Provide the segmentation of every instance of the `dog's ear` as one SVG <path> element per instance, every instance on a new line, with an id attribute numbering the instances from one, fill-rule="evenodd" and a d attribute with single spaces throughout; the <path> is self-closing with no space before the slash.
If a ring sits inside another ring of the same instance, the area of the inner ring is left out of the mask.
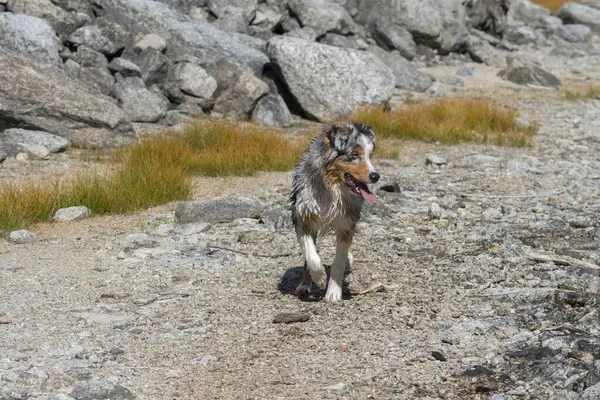
<path id="1" fill-rule="evenodd" d="M 329 141 L 331 148 L 338 153 L 344 153 L 349 137 L 347 127 L 339 124 L 334 124 L 329 127 L 325 132 L 326 136 Z"/>

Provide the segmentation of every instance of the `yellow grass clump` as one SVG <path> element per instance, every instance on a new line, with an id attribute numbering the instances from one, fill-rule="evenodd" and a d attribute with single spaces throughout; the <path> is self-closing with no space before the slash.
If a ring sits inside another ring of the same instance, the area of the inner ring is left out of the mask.
<path id="1" fill-rule="evenodd" d="M 600 94 L 600 83 L 590 83 L 592 84 L 576 86 L 571 88 L 565 89 L 564 94 L 564 98 L 567 100 L 577 100 L 596 99 Z"/>
<path id="2" fill-rule="evenodd" d="M 357 111 L 351 116 L 354 120 L 370 124 L 381 138 L 389 138 L 412 139 L 428 141 L 435 141 L 447 144 L 466 142 L 491 143 L 498 145 L 507 145 L 519 147 L 531 145 L 538 126 L 525 126 L 517 122 L 518 112 L 494 105 L 488 101 L 474 100 L 453 99 L 430 103 L 422 103 L 406 106 L 396 111 L 391 112 L 380 108 L 368 108 Z"/>

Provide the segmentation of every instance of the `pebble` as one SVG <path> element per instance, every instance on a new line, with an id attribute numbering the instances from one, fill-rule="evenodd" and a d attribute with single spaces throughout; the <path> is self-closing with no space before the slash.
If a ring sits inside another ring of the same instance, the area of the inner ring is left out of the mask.
<path id="1" fill-rule="evenodd" d="M 310 318 L 310 314 L 306 313 L 301 313 L 279 313 L 273 317 L 273 323 L 287 323 L 285 324 L 300 322 L 307 322 Z"/>
<path id="2" fill-rule="evenodd" d="M 105 380 L 94 378 L 84 382 L 77 383 L 70 396 L 77 400 L 99 400 L 103 399 L 118 400 L 133 400 L 135 397 L 130 390 L 116 383 Z"/>
<path id="3" fill-rule="evenodd" d="M 463 76 L 471 76 L 475 75 L 475 71 L 474 67 L 467 65 L 463 65 L 457 70 L 456 75 Z"/>
<path id="4" fill-rule="evenodd" d="M 464 82 L 461 78 L 454 76 L 443 76 L 438 80 L 442 83 L 454 86 L 464 86 Z"/>
<path id="5" fill-rule="evenodd" d="M 135 318 L 132 316 L 126 315 L 108 314 L 98 313 L 87 312 L 78 314 L 77 313 L 77 317 L 86 320 L 87 323 L 91 325 L 96 324 L 109 326 L 113 328 L 124 328 L 132 325 Z"/>
<path id="6" fill-rule="evenodd" d="M 218 357 L 217 357 L 213 355 L 205 355 L 200 358 L 196 360 L 193 361 L 193 364 L 198 365 L 205 366 L 213 363 L 217 361 L 218 361 Z"/>
<path id="7" fill-rule="evenodd" d="M 440 219 L 442 215 L 442 209 L 439 204 L 435 202 L 431 202 L 428 209 L 428 215 L 431 220 L 438 219 Z"/>
<path id="8" fill-rule="evenodd" d="M 439 350 L 436 350 L 431 352 L 431 356 L 435 359 L 443 362 L 447 361 L 447 357 L 443 352 Z"/>
<path id="9" fill-rule="evenodd" d="M 10 241 L 15 244 L 25 244 L 34 242 L 37 240 L 37 236 L 32 232 L 25 230 L 17 230 L 12 232 L 11 232 L 9 236 Z"/>
<path id="10" fill-rule="evenodd" d="M 438 83 L 433 83 L 427 90 L 427 94 L 432 97 L 443 97 L 446 95 L 446 91 L 444 87 L 440 84 Z"/>
<path id="11" fill-rule="evenodd" d="M 442 166 L 447 164 L 448 162 L 446 157 L 436 156 L 438 155 L 432 154 L 427 154 L 425 164 L 427 165 L 431 165 Z"/>
<path id="12" fill-rule="evenodd" d="M 342 382 L 338 383 L 327 387 L 324 389 L 334 391 L 339 391 L 343 390 L 346 386 L 346 384 Z"/>
<path id="13" fill-rule="evenodd" d="M 579 218 L 574 218 L 569 220 L 568 222 L 571 227 L 576 228 L 582 229 L 585 228 L 592 226 L 592 222 L 587 218 L 583 217 L 577 217 Z"/>
<path id="14" fill-rule="evenodd" d="M 178 226 L 175 229 L 175 233 L 186 236 L 197 234 L 205 232 L 211 229 L 211 225 L 208 223 L 200 222 L 198 223 L 190 223 Z"/>

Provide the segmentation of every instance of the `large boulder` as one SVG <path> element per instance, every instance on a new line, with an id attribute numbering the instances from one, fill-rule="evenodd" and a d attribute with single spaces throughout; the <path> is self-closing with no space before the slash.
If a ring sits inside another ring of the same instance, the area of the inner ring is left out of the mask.
<path id="1" fill-rule="evenodd" d="M 62 66 L 62 61 L 59 55 L 61 45 L 54 30 L 47 21 L 39 18 L 21 14 L 7 13 L 0 13 L 0 48 L 10 50 L 30 56 L 43 63 L 58 66 Z"/>
<path id="2" fill-rule="evenodd" d="M 290 126 L 293 122 L 291 114 L 283 98 L 278 94 L 268 94 L 259 100 L 252 113 L 252 120 L 261 125 L 270 127 L 281 128 Z"/>
<path id="3" fill-rule="evenodd" d="M 169 44 L 167 52 L 173 56 L 191 54 L 208 63 L 224 59 L 232 60 L 248 67 L 258 76 L 262 73 L 263 67 L 269 61 L 265 54 L 242 43 L 234 36 L 221 30 L 207 22 L 197 20 L 171 9 L 167 5 L 149 0 L 103 0 L 102 7 L 101 23 L 113 23 L 125 27 L 130 31 L 141 33 L 153 33 L 158 34 L 165 38 Z"/>
<path id="4" fill-rule="evenodd" d="M 469 0 L 465 3 L 470 25 L 475 28 L 484 31 L 489 34 L 495 36 L 502 37 L 504 33 L 509 7 L 509 0 Z"/>
<path id="5" fill-rule="evenodd" d="M 289 0 L 288 5 L 293 14 L 297 17 L 302 26 L 307 26 L 311 27 L 316 31 L 318 36 L 328 32 L 343 34 L 347 34 L 354 30 L 354 23 L 351 17 L 343 7 L 328 0 Z"/>
<path id="6" fill-rule="evenodd" d="M 556 88 L 560 86 L 561 84 L 560 80 L 555 76 L 549 72 L 541 68 L 531 61 L 517 57 L 507 57 L 507 61 L 508 67 L 500 71 L 497 75 L 501 78 L 522 85 L 532 85 Z"/>
<path id="7" fill-rule="evenodd" d="M 367 50 L 382 60 L 386 65 L 392 69 L 395 79 L 395 84 L 397 88 L 419 92 L 424 92 L 432 85 L 433 81 L 432 77 L 429 74 L 419 71 L 416 67 L 403 57 L 402 57 L 398 51 L 386 51 L 377 46 L 371 46 Z"/>
<path id="8" fill-rule="evenodd" d="M 31 59 L 0 48 L 0 122 L 0 130 L 15 127 L 45 131 L 68 139 L 76 146 L 113 146 L 130 142 L 133 134 L 132 126 L 123 113 L 109 97 L 90 92 L 86 87 L 71 79 L 62 71 L 54 67 L 40 65 Z"/>
<path id="9" fill-rule="evenodd" d="M 218 86 L 213 96 L 215 98 L 214 111 L 230 116 L 246 119 L 249 115 L 258 100 L 269 92 L 269 87 L 265 82 L 253 75 L 251 71 L 234 63 L 223 60 L 207 67 L 207 72 L 216 79 Z"/>
<path id="10" fill-rule="evenodd" d="M 595 33 L 600 33 L 600 9 L 581 4 L 568 2 L 564 4 L 557 12 L 557 16 L 566 24 L 581 24 L 589 26 Z"/>
<path id="11" fill-rule="evenodd" d="M 213 95 L 217 88 L 217 82 L 214 77 L 210 76 L 202 67 L 191 63 L 183 62 L 174 65 L 169 69 L 165 83 L 164 88 L 170 99 L 176 103 L 182 103 L 186 102 L 200 105 L 202 107 L 207 107 L 214 104 Z"/>
<path id="12" fill-rule="evenodd" d="M 158 90 L 152 91 L 147 89 L 141 77 L 127 77 L 119 79 L 113 90 L 115 96 L 119 101 L 120 106 L 132 122 L 155 122 L 165 117 L 169 103 L 168 99 Z"/>
<path id="13" fill-rule="evenodd" d="M 81 26 L 90 20 L 89 15 L 84 12 L 71 11 L 71 12 L 65 10 L 52 3 L 52 0 L 10 0 L 8 3 L 8 10 L 14 13 L 24 14 L 47 20 L 54 29 L 60 35 L 68 35 Z"/>
<path id="14" fill-rule="evenodd" d="M 358 107 L 365 105 L 373 105 L 387 102 L 393 94 L 395 83 L 393 71 L 378 58 L 367 52 L 312 43 L 296 38 L 282 36 L 272 38 L 268 44 L 268 53 L 282 80 L 307 117 L 322 121 L 349 113 Z"/>
<path id="15" fill-rule="evenodd" d="M 562 21 L 555 16 L 551 15 L 551 11 L 546 8 L 527 0 L 513 0 L 507 15 L 507 21 L 509 24 L 522 23 L 532 28 L 539 29 L 552 33 L 562 25 Z"/>
<path id="16" fill-rule="evenodd" d="M 378 23 L 371 26 L 370 30 L 373 37 L 379 46 L 385 50 L 390 51 L 396 50 L 406 59 L 411 60 L 416 56 L 417 52 L 415 43 L 410 32 L 400 25 L 394 24 Z"/>
<path id="17" fill-rule="evenodd" d="M 439 49 L 441 53 L 446 53 L 466 48 L 468 35 L 465 10 L 460 0 L 362 0 L 358 8 L 357 21 L 368 26 L 381 23 L 392 24 L 398 24 L 406 28 L 412 35 L 416 43 Z"/>

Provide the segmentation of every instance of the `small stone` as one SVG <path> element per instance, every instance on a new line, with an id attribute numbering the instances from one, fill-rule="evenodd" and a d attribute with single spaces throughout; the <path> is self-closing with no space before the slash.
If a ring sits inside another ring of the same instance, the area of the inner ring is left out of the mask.
<path id="1" fill-rule="evenodd" d="M 14 271 L 19 270 L 24 268 L 22 266 L 14 265 L 0 265 L 0 271 Z"/>
<path id="2" fill-rule="evenodd" d="M 89 217 L 91 214 L 91 210 L 84 206 L 75 206 L 73 207 L 63 208 L 56 211 L 53 220 L 61 222 L 71 222 L 77 220 L 83 219 Z"/>
<path id="3" fill-rule="evenodd" d="M 463 65 L 457 70 L 456 75 L 461 76 L 471 76 L 475 75 L 475 71 L 474 67 L 467 65 Z"/>
<path id="4" fill-rule="evenodd" d="M 436 350 L 431 352 L 431 356 L 435 359 L 443 362 L 447 361 L 447 357 L 446 356 L 443 352 L 439 350 Z"/>
<path id="5" fill-rule="evenodd" d="M 439 79 L 440 82 L 446 84 L 454 86 L 464 86 L 464 82 L 462 79 L 455 76 L 444 76 Z"/>
<path id="6" fill-rule="evenodd" d="M 70 141 L 56 135 L 47 132 L 21 129 L 17 128 L 7 129 L 3 132 L 3 136 L 13 140 L 18 143 L 25 143 L 42 146 L 46 148 L 53 153 L 63 151 L 70 145 Z"/>
<path id="7" fill-rule="evenodd" d="M 219 360 L 218 359 L 216 356 L 212 355 L 205 355 L 198 359 L 193 361 L 193 364 L 198 365 L 206 366 L 215 362 Z"/>
<path id="8" fill-rule="evenodd" d="M 11 232 L 9 236 L 10 241 L 15 244 L 23 244 L 35 242 L 37 240 L 37 236 L 32 232 L 25 230 L 17 230 L 12 232 Z"/>
<path id="9" fill-rule="evenodd" d="M 162 36 L 155 34 L 150 33 L 144 36 L 140 41 L 135 44 L 134 49 L 140 52 L 148 48 L 153 48 L 160 52 L 164 51 L 166 47 L 166 40 Z"/>
<path id="10" fill-rule="evenodd" d="M 77 315 L 77 317 L 83 319 L 90 325 L 96 324 L 101 325 L 109 326 L 117 329 L 126 327 L 131 325 L 134 320 L 133 316 L 124 315 L 108 314 L 99 313 L 85 312 Z"/>
<path id="11" fill-rule="evenodd" d="M 448 162 L 446 158 L 432 154 L 427 154 L 425 162 L 426 165 L 434 165 L 439 166 L 446 165 Z"/>
<path id="12" fill-rule="evenodd" d="M 399 193 L 401 192 L 401 188 L 399 184 L 400 183 L 395 182 L 393 183 L 381 186 L 379 189 L 379 190 L 390 193 Z"/>
<path id="13" fill-rule="evenodd" d="M 25 151 L 26 150 L 31 159 L 38 160 L 43 160 L 48 158 L 50 154 L 50 150 L 44 146 L 34 144 L 24 143 L 19 143 Z"/>
<path id="14" fill-rule="evenodd" d="M 11 322 L 8 318 L 7 316 L 0 316 L 0 324 L 10 324 Z"/>
<path id="15" fill-rule="evenodd" d="M 304 313 L 279 313 L 273 317 L 273 323 L 283 323 L 287 324 L 299 322 L 307 322 L 310 318 L 310 314 Z"/>
<path id="16" fill-rule="evenodd" d="M 434 83 L 427 89 L 427 93 L 429 96 L 436 97 L 443 97 L 446 95 L 446 91 L 444 87 L 440 84 L 436 83 Z"/>
<path id="17" fill-rule="evenodd" d="M 120 73 L 124 77 L 141 77 L 142 75 L 140 68 L 134 63 L 126 59 L 118 57 L 112 60 L 108 65 L 108 69 L 113 73 Z"/>
<path id="18" fill-rule="evenodd" d="M 536 206 L 532 208 L 532 212 L 538 214 L 544 213 L 545 210 L 540 206 Z"/>
<path id="19" fill-rule="evenodd" d="M 571 227 L 581 229 L 590 227 L 592 224 L 590 220 L 584 217 L 580 217 L 569 220 L 568 222 Z"/>
<path id="20" fill-rule="evenodd" d="M 442 210 L 439 204 L 435 202 L 431 202 L 428 209 L 428 215 L 431 220 L 438 219 L 440 219 L 442 215 Z"/>
<path id="21" fill-rule="evenodd" d="M 205 232 L 211 229 L 211 225 L 207 223 L 201 222 L 199 223 L 191 223 L 179 226 L 175 229 L 175 233 L 186 236 L 197 234 Z"/>
<path id="22" fill-rule="evenodd" d="M 16 160 L 20 162 L 25 162 L 29 160 L 29 156 L 28 153 L 25 153 L 21 152 L 23 153 L 18 153 L 15 157 Z"/>
<path id="23" fill-rule="evenodd" d="M 84 382 L 77 383 L 70 396 L 77 400 L 132 400 L 136 398 L 128 389 L 116 383 L 111 382 L 94 378 Z"/>
<path id="24" fill-rule="evenodd" d="M 342 382 L 338 383 L 327 387 L 324 389 L 334 391 L 339 391 L 343 390 L 346 386 L 346 384 Z"/>

